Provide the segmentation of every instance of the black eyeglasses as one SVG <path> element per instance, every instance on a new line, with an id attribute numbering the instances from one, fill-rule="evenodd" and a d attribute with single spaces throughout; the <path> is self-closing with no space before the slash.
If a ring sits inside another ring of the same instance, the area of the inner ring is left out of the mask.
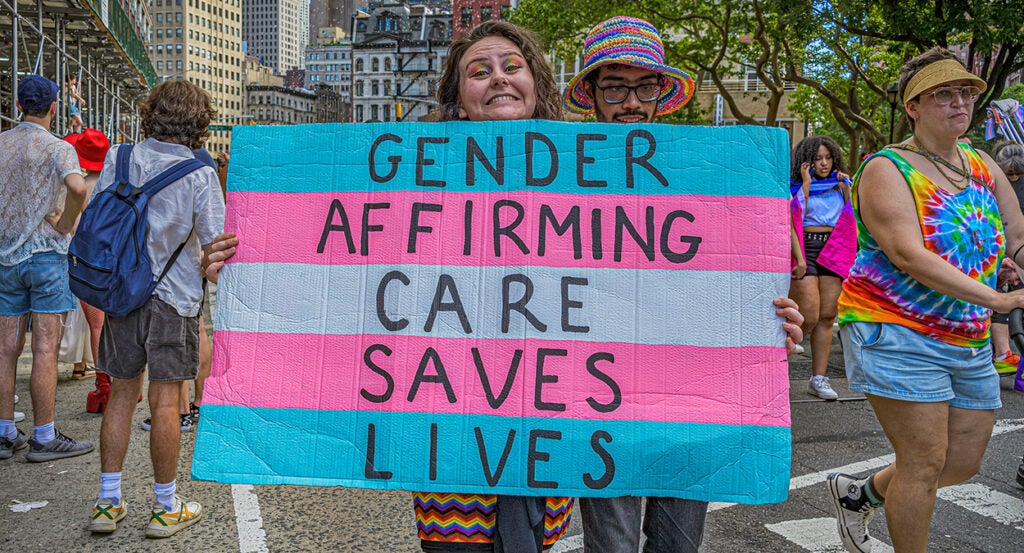
<path id="1" fill-rule="evenodd" d="M 616 104 L 624 102 L 632 91 L 640 102 L 647 103 L 658 100 L 664 88 L 664 82 L 659 79 L 659 82 L 654 84 L 643 84 L 635 86 L 616 85 L 605 87 L 600 86 L 595 81 L 593 84 L 597 89 L 601 91 L 603 99 L 607 104 Z"/>

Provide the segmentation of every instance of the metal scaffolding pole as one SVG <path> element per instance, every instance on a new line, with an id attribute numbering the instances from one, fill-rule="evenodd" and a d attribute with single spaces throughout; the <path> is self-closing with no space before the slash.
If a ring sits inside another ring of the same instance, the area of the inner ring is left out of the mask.
<path id="1" fill-rule="evenodd" d="M 18 55 L 18 50 L 19 30 L 20 20 L 17 9 L 17 2 L 15 1 L 12 7 L 12 49 L 11 62 L 12 72 L 12 85 L 11 118 L 16 121 L 19 115 L 16 103 L 18 92 L 18 70 L 19 66 Z"/>

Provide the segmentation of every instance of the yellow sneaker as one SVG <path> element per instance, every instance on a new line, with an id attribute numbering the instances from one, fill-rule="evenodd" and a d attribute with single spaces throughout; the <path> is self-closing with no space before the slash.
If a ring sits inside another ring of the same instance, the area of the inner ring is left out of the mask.
<path id="1" fill-rule="evenodd" d="M 190 526 L 199 520 L 202 514 L 202 506 L 197 502 L 186 502 L 176 495 L 174 499 L 175 510 L 169 512 L 164 505 L 158 502 L 154 503 L 149 522 L 145 534 L 146 538 L 164 538 L 169 537 L 181 530 Z"/>
<path id="2" fill-rule="evenodd" d="M 127 502 L 122 499 L 121 503 L 115 506 L 110 499 L 102 498 L 97 502 L 92 511 L 92 517 L 88 527 L 89 531 L 95 533 L 111 533 L 115 531 L 117 522 L 121 521 L 126 516 L 127 508 Z"/>

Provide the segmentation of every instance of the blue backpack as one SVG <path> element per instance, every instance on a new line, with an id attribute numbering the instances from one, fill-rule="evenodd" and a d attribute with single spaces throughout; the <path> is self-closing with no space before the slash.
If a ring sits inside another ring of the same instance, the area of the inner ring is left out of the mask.
<path id="1" fill-rule="evenodd" d="M 146 245 L 148 205 L 149 199 L 166 187 L 205 165 L 197 159 L 184 160 L 167 169 L 139 188 L 134 185 L 128 179 L 132 145 L 120 145 L 117 151 L 116 170 L 113 184 L 95 195 L 82 214 L 76 233 L 68 247 L 70 289 L 78 298 L 114 317 L 122 317 L 140 307 L 147 301 L 178 257 L 188 240 L 182 243 L 172 255 L 158 278 L 154 279 Z"/>

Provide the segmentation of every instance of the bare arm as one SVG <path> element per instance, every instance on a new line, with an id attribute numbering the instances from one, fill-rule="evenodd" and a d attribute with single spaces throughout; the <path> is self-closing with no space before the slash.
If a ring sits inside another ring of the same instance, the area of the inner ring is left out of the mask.
<path id="1" fill-rule="evenodd" d="M 51 223 L 58 232 L 63 235 L 69 234 L 73 231 L 79 216 L 83 210 L 87 201 L 88 193 L 84 180 L 81 174 L 77 173 L 71 173 L 65 177 L 64 182 L 67 188 L 67 193 L 64 208 L 56 222 L 51 221 Z"/>
<path id="2" fill-rule="evenodd" d="M 807 265 L 795 227 L 790 220 L 791 240 L 791 254 L 796 261 L 796 265 L 792 268 L 791 277 L 795 279 L 800 279 L 804 277 L 807 269 Z"/>
<path id="3" fill-rule="evenodd" d="M 909 274 L 918 281 L 940 293 L 1006 313 L 1017 307 L 1024 307 L 1024 294 L 1003 294 L 969 277 L 934 253 L 925 248 L 914 199 L 901 173 L 888 159 L 876 158 L 869 162 L 861 175 L 858 193 L 861 218 L 879 245 L 894 265 Z"/>

